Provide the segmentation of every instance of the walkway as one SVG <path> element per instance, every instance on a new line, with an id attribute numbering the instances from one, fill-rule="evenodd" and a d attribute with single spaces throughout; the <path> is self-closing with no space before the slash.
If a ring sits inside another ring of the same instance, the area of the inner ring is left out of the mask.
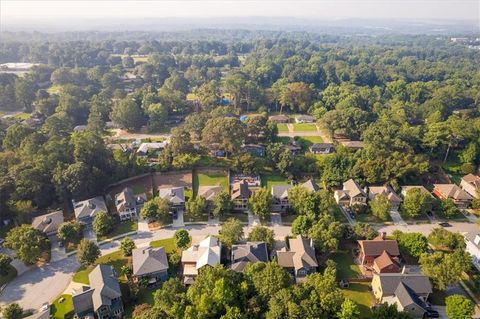
<path id="1" fill-rule="evenodd" d="M 407 224 L 403 219 L 398 210 L 393 210 L 393 209 L 389 211 L 389 215 L 391 216 L 392 220 L 395 225 L 399 225 L 406 226 Z"/>

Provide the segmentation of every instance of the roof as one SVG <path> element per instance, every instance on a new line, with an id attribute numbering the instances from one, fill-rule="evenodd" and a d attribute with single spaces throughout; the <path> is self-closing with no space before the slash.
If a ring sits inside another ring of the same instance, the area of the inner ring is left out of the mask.
<path id="1" fill-rule="evenodd" d="M 419 189 L 423 192 L 428 194 L 431 198 L 434 198 L 432 194 L 422 185 L 404 185 L 406 186 L 401 186 L 402 191 L 401 192 L 403 196 L 406 196 L 409 190 L 414 189 Z"/>
<path id="2" fill-rule="evenodd" d="M 85 286 L 81 286 L 81 291 L 72 293 L 72 299 L 74 310 L 76 314 L 80 314 L 85 312 L 90 311 L 94 308 L 93 304 L 93 300 L 92 298 L 94 290 L 90 287 Z"/>
<path id="3" fill-rule="evenodd" d="M 107 207 L 105 202 L 102 196 L 97 197 L 86 200 L 74 203 L 74 207 L 75 217 L 78 219 L 88 217 L 94 217 L 98 212 L 102 211 L 107 212 Z"/>
<path id="4" fill-rule="evenodd" d="M 271 189 L 271 193 L 273 197 L 280 199 L 283 199 L 288 198 L 288 192 L 293 186 L 289 184 L 284 184 L 286 185 L 273 185 Z"/>
<path id="5" fill-rule="evenodd" d="M 231 268 L 236 271 L 242 271 L 248 263 L 263 262 L 269 262 L 267 247 L 266 243 L 262 242 L 249 242 L 239 245 L 232 245 L 232 263 Z"/>
<path id="6" fill-rule="evenodd" d="M 475 175 L 471 174 L 468 174 L 464 176 L 463 175 L 462 180 L 470 184 L 476 188 L 480 188 L 480 176 Z"/>
<path id="7" fill-rule="evenodd" d="M 349 179 L 349 180 L 343 183 L 343 191 L 349 195 L 350 197 L 354 197 L 359 195 L 366 196 L 365 192 L 363 190 L 353 179 Z"/>
<path id="8" fill-rule="evenodd" d="M 478 241 L 477 239 L 476 241 L 476 237 L 479 236 L 480 236 L 480 233 L 478 232 L 469 232 L 464 235 L 466 240 L 467 240 L 477 247 L 477 249 L 480 249 L 480 237 Z"/>
<path id="9" fill-rule="evenodd" d="M 50 307 L 47 308 L 49 309 L 46 309 L 37 313 L 31 315 L 23 318 L 28 319 L 49 319 L 50 317 Z"/>
<path id="10" fill-rule="evenodd" d="M 159 197 L 169 200 L 171 204 L 181 204 L 185 202 L 184 192 L 184 188 L 182 187 L 169 187 L 165 188 L 159 188 Z"/>
<path id="11" fill-rule="evenodd" d="M 310 115 L 299 115 L 295 117 L 298 120 L 302 120 L 315 121 L 315 117 L 314 117 Z"/>
<path id="12" fill-rule="evenodd" d="M 311 179 L 308 180 L 302 184 L 300 185 L 303 187 L 312 192 L 317 192 L 319 189 L 318 185 Z"/>
<path id="13" fill-rule="evenodd" d="M 382 291 L 384 296 L 392 295 L 396 293 L 395 292 L 400 282 L 402 282 L 407 285 L 417 294 L 428 294 L 432 292 L 432 286 L 428 277 L 420 273 L 383 273 L 381 274 L 374 274 L 373 277 L 378 276 Z"/>
<path id="14" fill-rule="evenodd" d="M 434 189 L 441 193 L 444 197 L 451 198 L 455 200 L 470 200 L 473 198 L 468 193 L 455 184 L 434 184 Z"/>
<path id="15" fill-rule="evenodd" d="M 223 191 L 223 190 L 222 186 L 200 186 L 198 190 L 198 191 L 197 195 L 203 197 L 207 200 L 212 200 L 219 194 Z"/>
<path id="16" fill-rule="evenodd" d="M 369 198 L 372 199 L 378 195 L 382 195 L 387 197 L 387 199 L 391 202 L 402 202 L 402 200 L 399 195 L 396 194 L 391 187 L 387 186 L 370 186 L 369 189 Z"/>
<path id="17" fill-rule="evenodd" d="M 384 250 L 381 255 L 375 258 L 374 262 L 374 266 L 376 269 L 376 270 L 381 272 L 381 270 L 386 268 L 392 265 L 397 265 L 397 263 L 393 260 L 388 252 Z"/>
<path id="18" fill-rule="evenodd" d="M 365 256 L 374 256 L 376 257 L 381 255 L 385 251 L 391 256 L 399 256 L 400 254 L 398 244 L 396 240 L 385 240 L 380 237 L 378 237 L 372 240 L 360 240 L 358 241 L 360 248 L 363 252 Z"/>
<path id="19" fill-rule="evenodd" d="M 315 143 L 313 144 L 308 148 L 313 149 L 319 148 L 317 149 L 333 148 L 334 146 L 334 144 L 332 143 Z"/>
<path id="20" fill-rule="evenodd" d="M 47 234 L 52 233 L 57 231 L 60 225 L 64 222 L 64 218 L 63 213 L 62 211 L 57 211 L 42 215 L 34 218 L 32 222 L 32 227 L 41 231 Z"/>
<path id="21" fill-rule="evenodd" d="M 116 204 L 117 202 L 116 207 L 118 212 L 123 211 L 126 209 L 132 209 L 136 207 L 136 200 L 133 191 L 130 187 L 126 187 L 126 188 L 121 191 L 123 192 L 121 192 L 115 196 Z"/>
<path id="22" fill-rule="evenodd" d="M 289 117 L 285 115 L 281 114 L 279 115 L 274 115 L 269 117 L 269 120 L 274 121 L 279 121 L 277 120 L 284 121 L 288 121 L 289 119 Z"/>
<path id="23" fill-rule="evenodd" d="M 413 289 L 403 282 L 400 282 L 397 287 L 394 293 L 399 303 L 404 307 L 413 304 L 419 305 L 418 306 L 425 309 L 426 305 L 425 304 L 418 296 Z"/>
<path id="24" fill-rule="evenodd" d="M 351 148 L 359 149 L 364 147 L 364 142 L 362 141 L 340 141 L 340 142 L 344 147 Z"/>
<path id="25" fill-rule="evenodd" d="M 146 153 L 150 150 L 156 150 L 165 148 L 168 144 L 167 140 L 163 142 L 148 143 L 144 143 L 140 144 L 139 149 L 138 147 L 137 153 Z"/>
<path id="26" fill-rule="evenodd" d="M 221 245 L 219 241 L 215 236 L 209 236 L 199 243 L 200 244 L 193 245 L 186 250 L 182 252 L 182 263 L 196 263 L 195 268 L 197 271 L 204 266 L 209 265 L 213 267 L 220 263 L 221 251 Z"/>
<path id="27" fill-rule="evenodd" d="M 251 191 L 249 190 L 248 183 L 245 179 L 240 182 L 238 182 L 234 184 L 233 183 L 231 197 L 233 200 L 236 199 L 248 199 L 251 195 Z"/>
<path id="28" fill-rule="evenodd" d="M 310 240 L 302 236 L 298 236 L 297 238 L 293 238 L 289 240 L 289 244 L 290 248 L 288 251 L 284 249 L 277 251 L 278 263 L 281 267 L 293 268 L 297 270 L 302 268 L 309 267 L 318 267 L 318 264 L 315 253 L 315 250 Z"/>
<path id="29" fill-rule="evenodd" d="M 106 305 L 112 305 L 112 299 L 119 298 L 121 297 L 121 292 L 119 282 L 114 273 L 113 266 L 101 264 L 96 266 L 89 275 L 89 281 L 91 286 L 94 290 L 92 296 L 94 311 L 97 311 L 101 306 Z"/>
<path id="30" fill-rule="evenodd" d="M 155 248 L 148 247 L 146 248 L 137 248 L 132 251 L 133 273 L 136 276 L 140 276 L 162 271 L 168 270 L 169 266 L 167 256 L 163 247 Z"/>

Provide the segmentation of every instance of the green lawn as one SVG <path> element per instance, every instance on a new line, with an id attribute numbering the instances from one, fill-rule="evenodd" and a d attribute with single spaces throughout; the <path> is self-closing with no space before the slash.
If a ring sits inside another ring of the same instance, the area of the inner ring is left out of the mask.
<path id="1" fill-rule="evenodd" d="M 98 241 L 103 241 L 109 238 L 110 238 L 138 230 L 138 225 L 137 221 L 124 221 L 115 225 L 114 230 L 108 234 L 104 236 L 98 236 Z"/>
<path id="2" fill-rule="evenodd" d="M 461 213 L 459 213 L 453 216 L 449 217 L 445 216 L 441 210 L 437 210 L 436 209 L 435 214 L 438 219 L 445 220 L 451 220 L 464 222 L 468 222 L 468 219 Z"/>
<path id="3" fill-rule="evenodd" d="M 137 195 L 146 193 L 146 191 L 145 186 L 141 185 L 134 185 L 133 187 L 132 185 L 132 190 L 134 195 Z"/>
<path id="4" fill-rule="evenodd" d="M 288 180 L 284 177 L 280 175 L 272 174 L 263 174 L 265 175 L 261 175 L 261 183 L 262 187 L 266 187 L 267 189 L 271 189 L 271 186 L 275 185 L 288 184 Z"/>
<path id="5" fill-rule="evenodd" d="M 357 214 L 356 219 L 357 221 L 367 223 L 384 223 L 392 220 L 389 214 L 388 219 L 389 220 L 384 221 L 375 216 L 370 213 L 363 213 L 361 214 Z"/>
<path id="6" fill-rule="evenodd" d="M 457 153 L 453 152 L 449 154 L 448 160 L 444 163 L 441 164 L 442 169 L 448 174 L 451 175 L 451 178 L 454 183 L 459 184 L 463 175 L 465 175 L 462 171 L 462 164 L 459 159 Z"/>
<path id="7" fill-rule="evenodd" d="M 164 247 L 166 253 L 171 253 L 175 251 L 176 249 L 175 245 L 174 240 L 173 238 L 166 238 L 168 239 L 164 239 L 153 241 L 150 242 L 150 246 L 154 248 L 160 247 Z"/>
<path id="8" fill-rule="evenodd" d="M 360 312 L 360 318 L 371 318 L 371 307 L 374 303 L 374 298 L 370 290 L 370 282 L 363 282 L 361 283 L 350 283 L 350 287 L 341 290 L 344 294 L 346 298 L 348 298 L 357 303 L 358 308 Z"/>
<path id="9" fill-rule="evenodd" d="M 310 145 L 316 143 L 323 143 L 323 138 L 322 140 L 321 136 L 301 136 L 303 137 L 299 137 L 300 141 Z"/>
<path id="10" fill-rule="evenodd" d="M 97 264 L 105 264 L 112 265 L 117 273 L 117 274 L 121 274 L 121 267 L 129 263 L 129 258 L 123 256 L 122 252 L 119 249 L 118 251 L 102 256 L 97 259 L 95 263 Z M 72 279 L 74 282 L 83 283 L 88 285 L 89 283 L 88 274 L 93 270 L 94 266 L 90 266 L 88 267 L 81 267 L 74 275 Z"/>
<path id="11" fill-rule="evenodd" d="M 294 123 L 293 125 L 295 133 L 296 132 L 306 132 L 317 131 L 316 125 L 313 123 Z"/>
<path id="12" fill-rule="evenodd" d="M 275 141 L 276 143 L 289 144 L 290 142 L 290 140 L 291 138 L 287 136 L 277 136 L 275 137 Z"/>
<path id="13" fill-rule="evenodd" d="M 15 119 L 24 120 L 28 119 L 28 117 L 29 119 L 31 115 L 30 113 L 26 113 L 23 112 L 19 113 L 15 115 L 14 116 Z"/>
<path id="14" fill-rule="evenodd" d="M 16 270 L 13 266 L 9 265 L 8 271 L 6 275 L 5 276 L 1 275 L 0 276 L 0 286 L 2 286 L 7 283 L 8 283 L 14 279 L 17 275 L 17 271 Z"/>
<path id="15" fill-rule="evenodd" d="M 199 186 L 221 186 L 226 191 L 228 191 L 228 184 L 227 173 L 223 171 L 215 171 L 200 171 L 193 174 L 192 186 L 194 195 L 198 193 Z"/>
<path id="16" fill-rule="evenodd" d="M 279 133 L 284 133 L 289 132 L 289 130 L 287 126 L 287 124 L 283 123 L 278 123 L 277 125 L 277 129 Z"/>
<path id="17" fill-rule="evenodd" d="M 223 222 L 230 218 L 234 218 L 239 220 L 242 222 L 247 223 L 248 221 L 248 215 L 247 213 L 239 212 L 226 214 L 220 216 L 219 220 Z"/>
<path id="18" fill-rule="evenodd" d="M 358 265 L 354 263 L 353 257 L 351 251 L 339 251 L 332 254 L 329 258 L 336 262 L 337 266 L 337 278 L 339 279 L 358 278 L 361 273 Z"/>
<path id="19" fill-rule="evenodd" d="M 49 318 L 60 319 L 69 318 L 73 318 L 74 314 L 74 310 L 73 306 L 72 297 L 71 295 L 64 294 L 55 300 L 51 306 L 51 317 Z M 65 299 L 61 302 L 60 301 L 61 299 Z"/>
<path id="20" fill-rule="evenodd" d="M 347 219 L 338 206 L 335 206 L 333 213 L 334 218 L 338 221 L 342 223 L 348 223 L 348 221 Z"/>

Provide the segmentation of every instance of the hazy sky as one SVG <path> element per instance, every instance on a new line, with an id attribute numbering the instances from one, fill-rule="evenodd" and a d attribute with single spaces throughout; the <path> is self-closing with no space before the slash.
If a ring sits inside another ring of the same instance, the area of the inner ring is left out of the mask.
<path id="1" fill-rule="evenodd" d="M 422 0 L 418 1 L 408 0 L 315 0 L 306 1 L 278 0 L 215 0 L 206 1 L 200 0 L 139 0 L 135 1 L 127 0 L 58 0 L 54 1 L 34 0 L 29 1 L 15 0 L 0 0 L 2 25 L 21 20 L 25 21 L 72 18 L 93 19 L 101 17 L 118 18 L 128 17 L 132 18 L 147 17 L 211 17 L 234 16 L 281 16 L 315 18 L 387 18 L 410 19 L 479 20 L 479 0 Z"/>

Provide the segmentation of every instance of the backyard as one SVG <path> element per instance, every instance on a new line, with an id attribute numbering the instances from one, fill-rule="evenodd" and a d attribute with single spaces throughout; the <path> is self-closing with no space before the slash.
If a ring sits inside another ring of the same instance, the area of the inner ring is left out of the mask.
<path id="1" fill-rule="evenodd" d="M 330 259 L 336 262 L 337 276 L 338 279 L 346 279 L 359 278 L 361 272 L 358 265 L 354 261 L 353 256 L 351 252 L 347 250 L 338 251 L 330 255 L 329 259 Z"/>
<path id="2" fill-rule="evenodd" d="M 348 288 L 341 289 L 346 298 L 348 298 L 357 303 L 358 309 L 360 312 L 360 318 L 371 318 L 371 307 L 374 303 L 374 298 L 370 290 L 370 282 L 359 282 L 357 283 L 350 283 Z"/>
<path id="3" fill-rule="evenodd" d="M 137 231 L 138 229 L 138 225 L 137 221 L 123 221 L 115 225 L 113 231 L 103 236 L 98 236 L 98 240 L 101 241 L 118 236 L 124 234 Z"/>
<path id="4" fill-rule="evenodd" d="M 51 306 L 51 318 L 57 319 L 72 318 L 74 317 L 74 312 L 73 307 L 72 296 L 70 295 L 66 294 L 62 295 L 53 302 Z"/>
<path id="5" fill-rule="evenodd" d="M 227 173 L 222 170 L 215 170 L 198 170 L 193 173 L 193 179 L 192 183 L 193 187 L 193 193 L 196 197 L 196 195 L 200 186 L 221 186 L 226 191 L 228 191 L 228 184 Z"/>
<path id="6" fill-rule="evenodd" d="M 289 183 L 287 179 L 284 177 L 280 175 L 274 174 L 263 174 L 265 175 L 261 175 L 261 183 L 262 187 L 265 187 L 270 190 L 273 185 L 278 185 L 287 184 Z"/>
<path id="7" fill-rule="evenodd" d="M 317 128 L 315 124 L 313 123 L 295 123 L 294 125 L 293 123 L 294 131 L 297 132 L 308 132 L 317 131 Z"/>

